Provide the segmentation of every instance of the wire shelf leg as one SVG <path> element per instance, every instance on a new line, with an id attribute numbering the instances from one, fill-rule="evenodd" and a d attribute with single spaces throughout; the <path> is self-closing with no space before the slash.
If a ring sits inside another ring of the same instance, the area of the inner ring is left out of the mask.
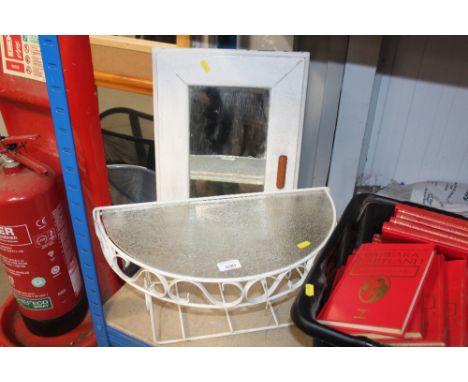
<path id="1" fill-rule="evenodd" d="M 153 297 L 147 293 L 145 293 L 145 299 L 146 307 L 149 312 L 151 329 L 153 341 L 156 343 L 158 342 L 156 331 L 156 322 L 154 314 Z M 151 287 L 151 282 L 147 275 L 146 277 L 145 275 L 144 284 L 145 288 L 148 289 Z"/>
<path id="2" fill-rule="evenodd" d="M 224 310 L 226 316 L 230 331 L 232 333 L 234 332 L 232 323 L 231 318 L 229 314 L 229 310 L 227 308 Z M 218 283 L 223 303 L 226 303 L 224 292 L 224 289 L 220 282 Z"/>
<path id="3" fill-rule="evenodd" d="M 183 314 L 181 305 L 178 305 L 179 318 L 181 330 L 182 336 L 182 337 L 185 341 L 186 337 L 185 328 Z M 176 290 L 177 296 L 179 299 L 179 291 L 177 283 L 176 285 Z"/>
<path id="4" fill-rule="evenodd" d="M 267 301 L 266 304 L 267 308 L 269 308 L 273 318 L 276 326 L 279 326 L 279 322 L 277 318 L 276 314 L 272 305 L 270 301 Z M 267 289 L 266 280 L 262 280 L 261 284 L 266 294 L 267 293 L 268 293 Z"/>

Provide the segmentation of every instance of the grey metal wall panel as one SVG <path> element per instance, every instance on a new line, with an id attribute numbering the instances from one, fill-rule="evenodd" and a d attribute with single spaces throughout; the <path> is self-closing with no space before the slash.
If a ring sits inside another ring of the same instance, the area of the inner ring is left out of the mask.
<path id="1" fill-rule="evenodd" d="M 298 51 L 309 51 L 311 59 L 309 67 L 308 89 L 305 112 L 298 187 L 325 186 L 327 182 L 330 165 L 342 83 L 348 43 L 348 36 L 296 36 L 294 49 Z"/>
<path id="2" fill-rule="evenodd" d="M 346 205 L 353 196 L 357 178 L 359 174 L 359 167 L 361 155 L 361 150 L 365 134 L 371 98 L 373 92 L 376 69 L 380 51 L 381 41 L 380 36 L 351 36 L 349 44 L 347 61 L 345 68 L 335 136 L 328 183 L 336 206 L 337 216 L 341 215 Z"/>
<path id="3" fill-rule="evenodd" d="M 434 36 L 425 37 L 419 36 L 399 37 L 394 66 L 391 73 L 383 74 L 372 129 L 372 134 L 364 168 L 360 183 L 366 185 L 384 185 L 393 180 L 406 183 L 428 180 L 439 180 L 468 182 L 468 171 L 465 164 L 468 159 L 468 37 Z"/>

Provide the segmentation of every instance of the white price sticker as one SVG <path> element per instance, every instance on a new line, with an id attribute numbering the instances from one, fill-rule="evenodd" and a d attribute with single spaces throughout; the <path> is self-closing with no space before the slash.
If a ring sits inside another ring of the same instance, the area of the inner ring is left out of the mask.
<path id="1" fill-rule="evenodd" d="M 221 272 L 229 271 L 230 270 L 237 269 L 241 268 L 241 264 L 240 264 L 239 260 L 235 259 L 236 260 L 231 260 L 220 262 L 217 264 L 218 268 Z"/>

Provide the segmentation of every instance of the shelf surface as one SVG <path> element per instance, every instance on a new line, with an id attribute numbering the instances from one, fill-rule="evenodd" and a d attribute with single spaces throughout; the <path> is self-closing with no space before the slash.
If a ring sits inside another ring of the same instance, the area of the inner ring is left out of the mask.
<path id="1" fill-rule="evenodd" d="M 195 279 L 214 280 L 248 278 L 256 275 L 272 273 L 289 268 L 302 262 L 324 244 L 335 224 L 335 210 L 327 188 L 317 188 L 267 194 L 263 193 L 198 199 L 180 202 L 159 202 L 125 206 L 105 207 L 100 210 L 100 218 L 107 237 L 115 246 L 138 264 L 143 264 L 166 274 L 177 275 Z M 218 268 L 218 264 L 236 259 L 240 264 L 240 268 L 222 271 Z"/>

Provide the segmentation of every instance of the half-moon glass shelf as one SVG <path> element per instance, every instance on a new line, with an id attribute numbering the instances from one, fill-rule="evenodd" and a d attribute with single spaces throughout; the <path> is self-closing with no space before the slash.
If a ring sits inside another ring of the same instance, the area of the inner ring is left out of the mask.
<path id="1" fill-rule="evenodd" d="M 327 187 L 300 190 L 212 197 L 173 202 L 159 202 L 98 208 L 94 212 L 96 230 L 107 260 L 113 269 L 125 280 L 146 293 L 152 288 L 154 297 L 184 305 L 211 306 L 223 307 L 264 302 L 274 297 L 278 298 L 301 284 L 312 264 L 313 257 L 330 236 L 336 222 L 335 209 Z M 178 289 L 184 283 L 195 285 L 208 300 L 208 304 L 188 302 L 188 298 L 181 298 Z M 214 296 L 208 289 L 218 283 L 221 289 L 228 285 L 236 289 L 233 297 L 227 301 L 225 296 Z M 118 258 L 142 267 L 132 278 L 123 273 Z M 254 293 L 254 284 L 262 285 L 262 293 Z M 136 281 L 143 272 L 146 279 L 144 285 Z M 292 271 L 297 271 L 298 275 L 295 280 L 290 280 Z"/>

